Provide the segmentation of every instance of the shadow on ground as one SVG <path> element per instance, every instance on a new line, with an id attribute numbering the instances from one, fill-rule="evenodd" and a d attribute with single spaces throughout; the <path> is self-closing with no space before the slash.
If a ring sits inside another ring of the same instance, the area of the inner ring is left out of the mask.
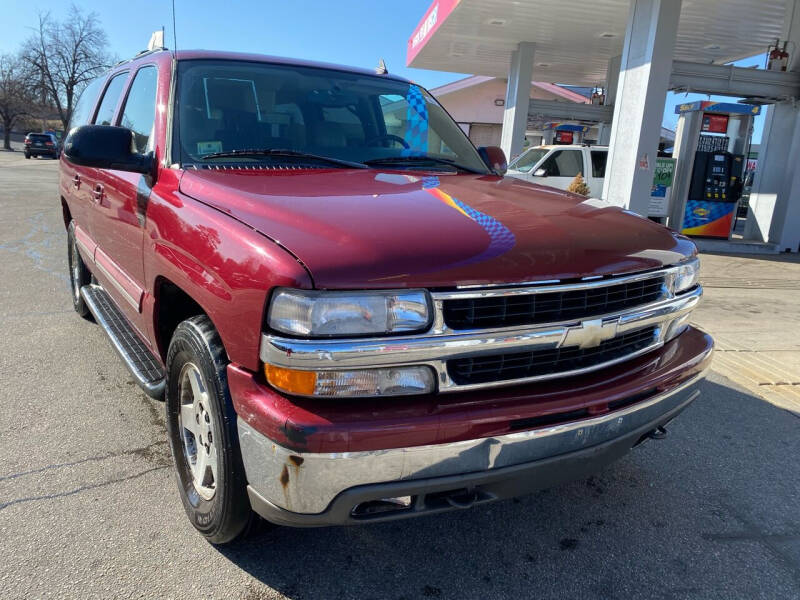
<path id="1" fill-rule="evenodd" d="M 522 498 L 466 511 L 399 522 L 347 528 L 305 529 L 266 528 L 250 539 L 221 553 L 256 579 L 290 598 L 389 598 L 590 597 L 594 598 L 793 597 L 800 592 L 800 516 L 797 512 L 800 472 L 796 458 L 800 450 L 799 419 L 760 400 L 719 383 L 705 382 L 703 396 L 673 423 L 666 441 L 649 442 L 597 476 Z M 255 582 L 244 597 L 255 599 L 270 597 L 268 589 Z M 753 573 L 749 567 L 754 559 L 769 566 Z"/>

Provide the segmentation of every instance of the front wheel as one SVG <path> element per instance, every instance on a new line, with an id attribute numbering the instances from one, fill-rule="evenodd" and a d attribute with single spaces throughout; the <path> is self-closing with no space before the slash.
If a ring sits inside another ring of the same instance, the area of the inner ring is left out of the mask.
<path id="1" fill-rule="evenodd" d="M 181 322 L 176 329 L 168 349 L 166 399 L 167 427 L 179 491 L 186 513 L 195 528 L 211 542 L 217 544 L 230 542 L 243 533 L 254 518 L 246 491 L 246 479 L 239 448 L 235 414 L 228 389 L 226 376 L 227 358 L 220 339 L 210 320 L 203 315 Z"/>
<path id="2" fill-rule="evenodd" d="M 30 159 L 30 154 L 26 152 L 24 154 L 25 159 Z"/>

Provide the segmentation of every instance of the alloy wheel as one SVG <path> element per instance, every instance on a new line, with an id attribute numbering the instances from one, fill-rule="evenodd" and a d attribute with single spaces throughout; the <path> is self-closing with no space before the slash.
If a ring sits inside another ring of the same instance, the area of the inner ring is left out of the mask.
<path id="1" fill-rule="evenodd" d="M 207 387 L 201 373 L 195 364 L 190 362 L 183 366 L 179 377 L 180 409 L 178 422 L 184 456 L 191 472 L 194 486 L 198 494 L 206 500 L 212 500 L 216 490 L 218 460 L 213 431 L 214 427 L 213 415 L 210 411 L 210 399 Z"/>

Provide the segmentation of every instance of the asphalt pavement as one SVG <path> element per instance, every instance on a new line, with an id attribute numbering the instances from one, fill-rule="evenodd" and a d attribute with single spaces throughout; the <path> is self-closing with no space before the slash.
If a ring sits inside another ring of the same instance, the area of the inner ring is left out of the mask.
<path id="1" fill-rule="evenodd" d="M 172 474 L 164 426 L 164 406 L 140 392 L 98 327 L 72 311 L 68 288 L 65 235 L 57 189 L 57 161 L 0 152 L 0 421 L 0 598 L 289 598 L 293 599 L 532 598 L 799 598 L 800 586 L 800 419 L 713 372 L 703 386 L 703 396 L 672 424 L 666 440 L 646 443 L 597 476 L 518 499 L 446 515 L 361 527 L 300 530 L 264 527 L 234 548 L 217 548 L 204 541 L 186 521 Z"/>

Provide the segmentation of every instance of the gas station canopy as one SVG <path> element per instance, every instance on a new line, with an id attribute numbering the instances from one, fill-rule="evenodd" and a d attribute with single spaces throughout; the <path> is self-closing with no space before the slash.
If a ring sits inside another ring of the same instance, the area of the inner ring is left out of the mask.
<path id="1" fill-rule="evenodd" d="M 536 80 L 592 86 L 605 82 L 609 60 L 621 54 L 631 0 L 434 0 L 410 37 L 407 48 L 407 63 L 409 67 L 500 77 L 507 77 L 512 54 L 520 42 L 536 42 L 536 52 L 533 73 Z M 701 63 L 721 64 L 761 53 L 783 34 L 787 11 L 787 0 L 683 0 L 673 59 Z"/>
<path id="2" fill-rule="evenodd" d="M 770 244 L 772 249 L 800 252 L 800 173 L 793 168 L 800 160 L 800 0 L 433 0 L 407 42 L 407 63 L 410 67 L 495 77 L 507 81 L 500 146 L 509 158 L 521 154 L 530 119 L 547 122 L 570 121 L 598 123 L 598 141 L 609 146 L 601 199 L 640 214 L 669 219 L 668 224 L 677 228 L 686 223 L 683 206 L 691 202 L 711 203 L 694 211 L 691 218 L 723 211 L 730 220 L 743 176 L 738 169 L 746 157 L 755 105 L 769 105 L 743 233 L 747 240 Z M 713 114 L 707 107 L 681 114 L 675 138 L 675 192 L 667 210 L 650 211 L 665 100 L 669 90 L 732 97 L 747 105 Z M 530 80 L 600 88 L 590 105 L 538 100 L 530 97 Z M 769 63 L 762 70 L 731 65 L 737 60 L 768 53 Z"/>

